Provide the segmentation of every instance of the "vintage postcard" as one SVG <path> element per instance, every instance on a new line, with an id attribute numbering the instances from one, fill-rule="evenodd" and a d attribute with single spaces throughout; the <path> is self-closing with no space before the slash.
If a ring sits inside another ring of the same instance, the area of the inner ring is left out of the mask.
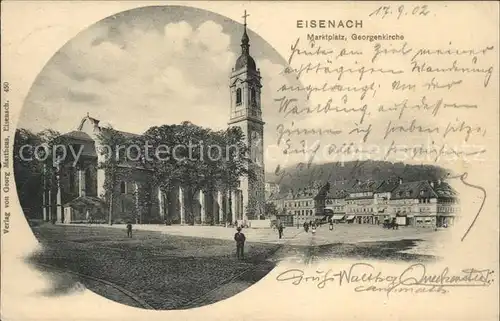
<path id="1" fill-rule="evenodd" d="M 499 316 L 499 2 L 327 2 L 282 2 L 12 1 L 2 1 L 1 43 L 1 320 L 383 320 L 497 320 Z"/>

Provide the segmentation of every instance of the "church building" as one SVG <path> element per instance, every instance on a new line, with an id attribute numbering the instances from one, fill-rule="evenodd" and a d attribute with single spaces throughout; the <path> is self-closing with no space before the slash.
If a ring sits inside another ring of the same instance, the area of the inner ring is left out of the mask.
<path id="1" fill-rule="evenodd" d="M 246 11 L 243 34 L 241 41 L 241 52 L 230 75 L 230 110 L 228 126 L 240 126 L 245 136 L 245 141 L 250 151 L 248 167 L 255 173 L 255 178 L 241 177 L 238 188 L 228 191 L 199 191 L 193 195 L 187 195 L 182 184 L 172 189 L 168 195 L 163 195 L 159 188 L 151 184 L 153 172 L 139 162 L 127 161 L 118 165 L 114 188 L 111 221 L 109 215 L 109 204 L 104 203 L 106 170 L 98 166 L 104 160 L 100 152 L 100 137 L 107 134 L 108 129 L 100 125 L 100 121 L 88 115 L 81 120 L 76 130 L 62 135 L 66 145 L 72 145 L 73 150 L 82 152 L 78 160 L 68 159 L 60 164 L 54 177 L 45 180 L 43 188 L 43 220 L 61 223 L 97 222 L 104 223 L 123 223 L 129 221 L 136 223 L 198 224 L 214 225 L 237 221 L 241 224 L 264 215 L 265 189 L 263 150 L 263 135 L 264 123 L 262 119 L 261 100 L 261 82 L 260 71 L 250 53 L 250 42 L 246 28 Z M 118 131 L 124 137 L 133 138 L 141 135 Z M 187 204 L 195 210 L 191 215 L 186 215 Z"/>

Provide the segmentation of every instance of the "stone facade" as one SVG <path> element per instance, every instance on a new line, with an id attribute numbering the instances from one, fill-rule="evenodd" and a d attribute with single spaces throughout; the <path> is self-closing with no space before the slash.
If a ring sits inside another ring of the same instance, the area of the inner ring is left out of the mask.
<path id="1" fill-rule="evenodd" d="M 241 44 L 242 51 L 240 56 L 237 60 L 230 77 L 230 92 L 231 102 L 229 126 L 235 126 L 240 127 L 245 136 L 245 142 L 250 149 L 249 161 L 248 168 L 256 174 L 255 179 L 241 178 L 236 198 L 236 216 L 238 220 L 253 220 L 264 214 L 265 198 L 265 173 L 263 155 L 264 146 L 263 137 L 264 122 L 262 121 L 261 98 L 261 80 L 260 71 L 256 66 L 255 62 L 250 55 L 249 48 L 250 46 L 245 23 Z"/>

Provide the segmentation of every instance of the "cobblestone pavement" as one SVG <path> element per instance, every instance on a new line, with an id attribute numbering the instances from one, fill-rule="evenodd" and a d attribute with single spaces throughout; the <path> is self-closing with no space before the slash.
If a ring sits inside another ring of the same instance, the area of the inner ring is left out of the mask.
<path id="1" fill-rule="evenodd" d="M 432 242 L 441 232 L 428 229 L 401 228 L 397 230 L 388 230 L 378 226 L 337 224 L 332 232 L 325 226 L 318 228 L 315 235 L 296 228 L 287 227 L 281 240 L 273 229 L 243 229 L 248 241 L 245 246 L 246 259 L 242 261 L 235 258 L 234 229 L 221 227 L 195 226 L 134 225 L 134 238 L 127 238 L 125 227 L 120 225 L 106 226 L 60 225 L 44 224 L 33 228 L 34 233 L 44 246 L 44 250 L 31 258 L 32 262 L 41 268 L 50 271 L 65 271 L 80 283 L 95 292 L 115 301 L 144 308 L 165 309 L 182 309 L 210 304 L 237 294 L 261 279 L 281 261 L 287 261 L 304 264 L 312 264 L 318 261 L 340 258 L 421 261 L 434 259 L 430 252 Z M 54 291 L 62 291 L 70 285 L 62 288 L 55 286 Z M 420 247 L 425 251 L 414 250 Z"/>
<path id="2" fill-rule="evenodd" d="M 155 309 L 182 309 L 206 304 L 208 298 L 203 298 L 204 295 L 230 282 L 239 282 L 245 288 L 256 282 L 270 271 L 275 264 L 266 260 L 279 248 L 276 244 L 249 242 L 245 245 L 246 260 L 236 260 L 234 241 L 180 236 L 148 231 L 134 231 L 133 238 L 127 238 L 121 229 L 100 227 L 70 226 L 45 224 L 33 228 L 34 233 L 43 245 L 43 250 L 33 255 L 29 260 L 40 269 L 55 273 L 65 271 L 72 275 L 73 283 L 79 282 L 89 289 L 110 299 L 127 304 L 134 300 L 138 303 L 143 302 Z M 53 294 L 60 294 L 76 286 L 69 281 L 64 288 L 54 284 Z M 217 301 L 240 292 L 243 288 L 236 288 L 217 295 Z"/>
<path id="3" fill-rule="evenodd" d="M 133 225 L 133 229 L 139 231 L 152 231 L 170 235 L 195 237 L 234 241 L 233 240 L 234 234 L 236 232 L 235 228 L 218 226 L 204 226 L 174 225 L 170 226 L 149 224 L 139 225 Z M 303 231 L 302 229 L 292 228 L 285 228 L 285 238 L 279 240 L 277 231 L 270 228 L 255 229 L 251 228 L 245 229 L 243 231 L 247 239 L 252 242 L 280 244 L 292 239 L 299 233 Z M 114 228 L 118 230 L 122 230 L 126 234 L 126 228 L 124 224 L 116 224 L 111 226 L 107 225 L 92 225 L 92 227 Z M 76 226 L 91 226 L 89 225 L 80 225 L 73 225 Z"/>
<path id="4" fill-rule="evenodd" d="M 333 231 L 330 231 L 327 225 L 319 227 L 314 237 L 314 245 L 320 245 L 342 243 L 354 243 L 378 241 L 385 241 L 409 239 L 433 240 L 441 231 L 435 231 L 429 228 L 423 228 L 401 227 L 395 230 L 382 228 L 381 225 L 341 224 L 335 224 Z M 224 240 L 233 240 L 235 229 L 217 226 L 184 226 L 176 225 L 172 226 L 158 225 L 133 225 L 134 230 L 147 231 L 155 231 L 170 235 L 210 238 Z M 293 245 L 309 245 L 312 238 L 312 232 L 305 233 L 303 228 L 291 227 L 287 227 L 284 231 L 284 237 L 279 240 L 277 231 L 270 229 L 242 229 L 249 241 L 262 243 L 281 244 L 287 243 Z M 110 227 L 123 231 L 126 234 L 125 225 L 118 224 Z M 99 227 L 109 228 L 108 224 Z"/>

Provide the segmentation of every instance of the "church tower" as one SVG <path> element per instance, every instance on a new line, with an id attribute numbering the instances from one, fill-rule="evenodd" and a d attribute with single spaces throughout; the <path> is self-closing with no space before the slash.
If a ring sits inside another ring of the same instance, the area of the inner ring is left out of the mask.
<path id="1" fill-rule="evenodd" d="M 258 215 L 264 215 L 265 189 L 263 150 L 263 132 L 264 122 L 262 121 L 261 100 L 261 80 L 260 71 L 256 66 L 254 59 L 250 55 L 249 48 L 250 46 L 246 28 L 246 17 L 248 16 L 245 10 L 244 19 L 244 28 L 241 43 L 241 54 L 236 61 L 230 77 L 230 94 L 231 100 L 229 126 L 239 126 L 242 130 L 245 136 L 245 141 L 250 150 L 250 162 L 248 166 L 255 174 L 256 178 L 241 177 L 240 182 L 239 194 L 236 200 L 238 204 L 236 216 L 237 219 L 258 219 Z"/>

